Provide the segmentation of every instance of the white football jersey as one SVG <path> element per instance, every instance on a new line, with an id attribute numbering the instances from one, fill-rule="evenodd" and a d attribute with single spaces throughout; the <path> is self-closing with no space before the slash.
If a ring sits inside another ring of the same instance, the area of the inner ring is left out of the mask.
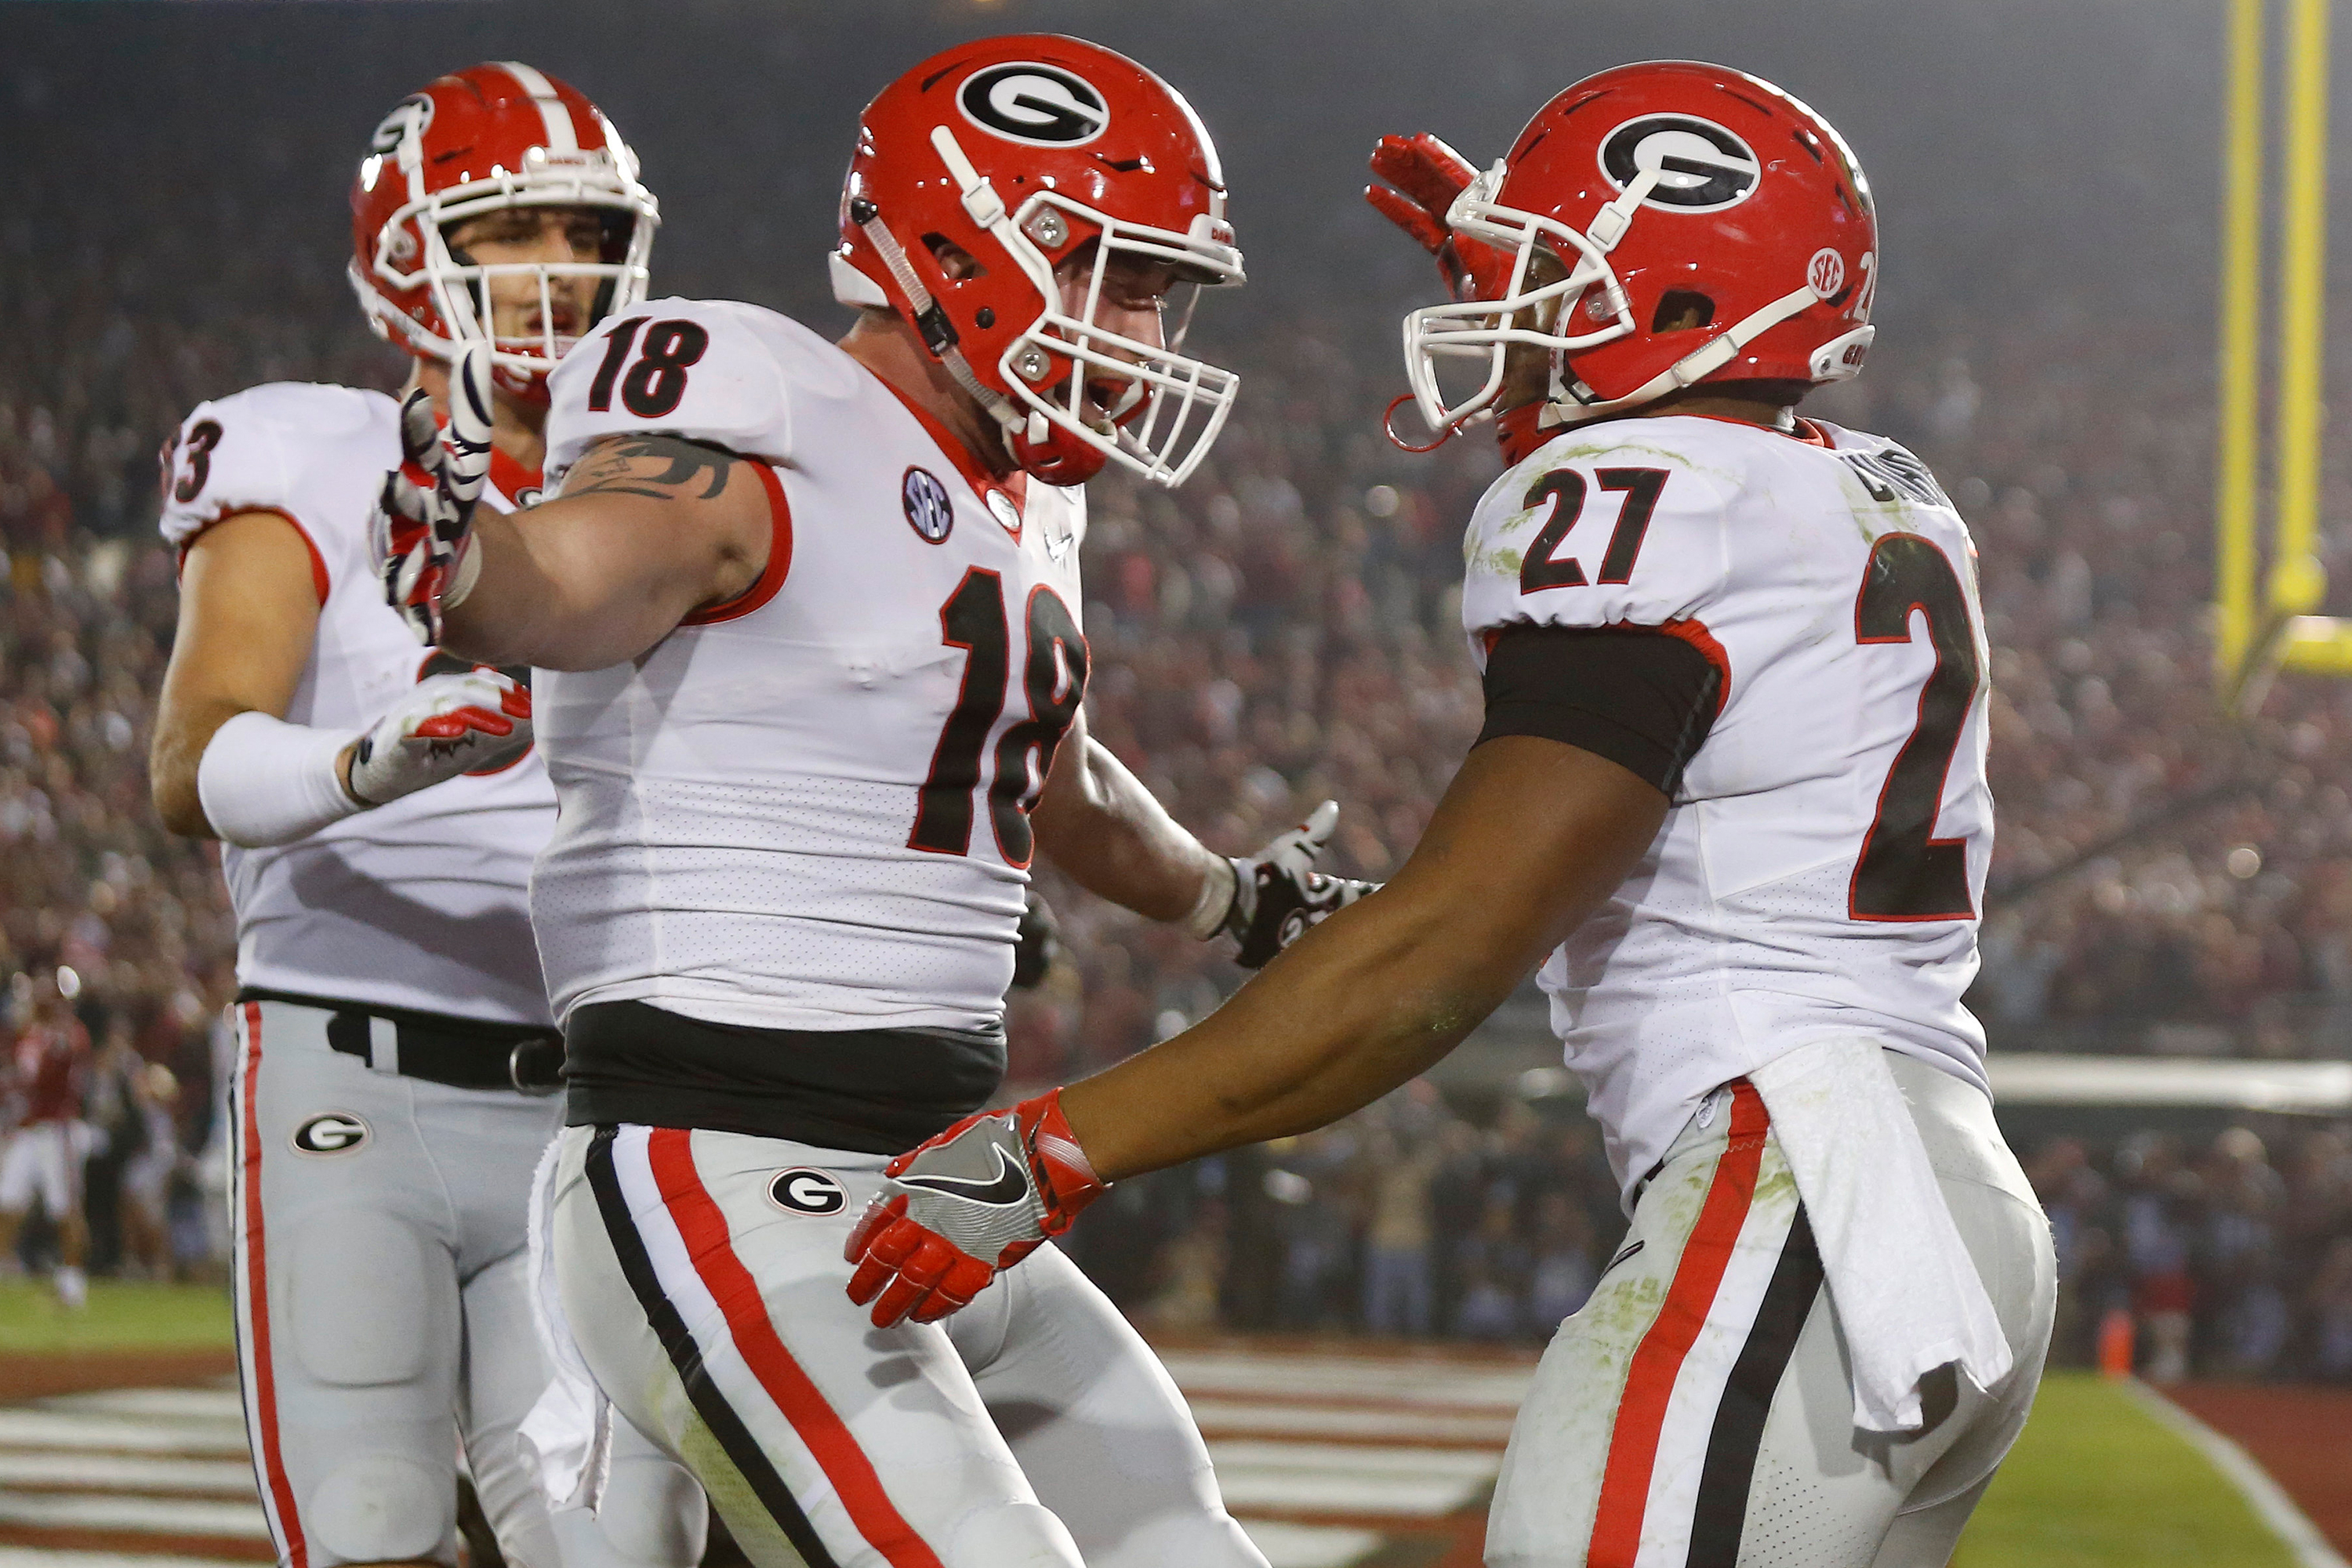
<path id="1" fill-rule="evenodd" d="M 1569 1063 L 1583 1079 L 1621 1183 L 1641 1180 L 1712 1089 L 1825 1035 L 1864 1035 L 1985 1088 L 1983 1032 L 1960 1000 L 1978 969 L 1977 930 L 1994 824 L 1985 770 L 1989 674 L 1970 534 L 1924 465 L 1893 441 L 1805 421 L 1806 437 L 1699 416 L 1612 420 L 1563 435 L 1503 475 L 1479 502 L 1465 540 L 1465 623 L 1481 668 L 1490 637 L 1517 623 L 1662 628 L 1703 650 L 1721 673 L 1720 708 L 1654 844 L 1606 907 L 1550 957 L 1539 973 Z"/>
<path id="2" fill-rule="evenodd" d="M 800 324 L 753 305 L 668 300 L 647 303 L 583 339 L 551 376 L 549 487 L 595 441 L 658 433 L 714 444 L 751 458 L 775 519 L 768 572 L 740 598 L 695 616 L 637 661 L 591 673 L 541 672 L 536 730 L 561 798 L 560 823 L 533 879 L 533 913 L 558 1017 L 582 1004 L 638 1000 L 714 1023 L 817 1031 L 866 1028 L 1000 1029 L 1032 850 L 1028 817 L 1054 749 L 1078 708 L 1087 669 L 1078 570 L 1084 493 L 1024 479 L 992 483 L 954 441 L 851 357 Z"/>
<path id="3" fill-rule="evenodd" d="M 243 986 L 497 1021 L 545 1025 L 550 1019 L 526 903 L 530 865 L 553 826 L 553 794 L 536 750 L 494 773 L 462 776 L 346 818 L 293 844 L 258 849 L 223 845 L 223 866 L 238 921 L 238 978 Z M 404 690 L 432 672 L 468 668 L 418 644 L 383 596 L 369 532 L 373 506 L 386 470 L 401 463 L 397 402 L 375 391 L 279 382 L 198 405 L 173 437 L 161 528 L 183 552 L 206 528 L 239 511 L 274 511 L 293 524 L 308 544 L 320 611 L 310 656 L 284 717 L 294 724 L 355 731 L 373 722 Z M 503 510 L 521 498 L 506 494 L 535 480 L 500 455 L 488 497 Z"/>

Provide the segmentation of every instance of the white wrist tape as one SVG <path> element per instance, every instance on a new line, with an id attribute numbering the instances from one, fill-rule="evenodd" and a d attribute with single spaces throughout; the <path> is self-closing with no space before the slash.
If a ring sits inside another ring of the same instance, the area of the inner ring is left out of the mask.
<path id="1" fill-rule="evenodd" d="M 215 731 L 200 761 L 197 776 L 198 795 L 207 819 L 221 840 L 244 847 L 274 847 L 292 842 L 366 808 L 344 791 L 339 773 L 339 756 L 357 733 L 298 726 L 256 710 L 236 714 Z"/>
<path id="2" fill-rule="evenodd" d="M 1223 857 L 1206 854 L 1202 886 L 1192 910 L 1183 918 L 1182 926 L 1197 940 L 1206 941 L 1216 935 L 1222 928 L 1232 907 L 1238 885 L 1238 875 L 1234 863 Z"/>

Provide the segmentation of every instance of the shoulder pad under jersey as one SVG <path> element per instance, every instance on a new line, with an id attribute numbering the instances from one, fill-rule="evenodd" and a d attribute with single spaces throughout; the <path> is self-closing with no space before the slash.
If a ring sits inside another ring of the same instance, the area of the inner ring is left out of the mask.
<path id="1" fill-rule="evenodd" d="M 776 465 L 793 460 L 795 412 L 811 399 L 843 396 L 857 370 L 855 363 L 807 328 L 776 312 L 745 303 L 671 299 L 649 301 L 602 325 L 573 347 L 551 375 L 546 469 L 551 494 L 582 455 L 597 441 L 632 434 L 669 435 L 717 445 L 740 455 Z"/>

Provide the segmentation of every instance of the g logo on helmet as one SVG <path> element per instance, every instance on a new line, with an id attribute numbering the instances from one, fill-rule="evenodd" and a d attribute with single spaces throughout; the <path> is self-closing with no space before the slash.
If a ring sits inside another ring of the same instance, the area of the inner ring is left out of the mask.
<path id="1" fill-rule="evenodd" d="M 370 147 L 374 153 L 388 154 L 397 152 L 404 137 L 412 133 L 421 136 L 434 117 L 434 100 L 426 94 L 415 94 L 404 100 L 385 116 L 371 137 Z"/>
<path id="2" fill-rule="evenodd" d="M 1062 68 L 1034 62 L 1009 62 L 988 68 L 967 79 L 956 95 L 960 110 L 971 123 L 995 135 L 1031 146 L 1072 147 L 1095 140 L 1108 126 L 1108 115 L 1105 97 L 1087 80 Z"/>
<path id="3" fill-rule="evenodd" d="M 1643 117 L 1622 124 L 1604 138 L 1599 156 L 1603 174 L 1622 191 L 1642 173 L 1655 170 L 1659 174 L 1642 205 L 1685 212 L 1711 212 L 1733 206 L 1753 194 L 1759 183 L 1760 163 L 1742 139 L 1722 126 L 1689 116 L 1662 114 Z"/>
<path id="4" fill-rule="evenodd" d="M 848 1198 L 844 1186 L 831 1174 L 813 1168 L 802 1167 L 783 1170 L 772 1179 L 768 1192 L 772 1203 L 790 1213 L 804 1215 L 829 1215 L 844 1211 Z"/>
<path id="5" fill-rule="evenodd" d="M 913 531 L 928 543 L 940 544 L 949 537 L 954 521 L 952 500 L 941 481 L 920 466 L 908 468 L 902 480 L 902 509 Z"/>
<path id="6" fill-rule="evenodd" d="M 354 1113 L 331 1111 L 313 1116 L 299 1124 L 290 1139 L 296 1152 L 314 1155 L 331 1155 L 349 1152 L 362 1147 L 372 1136 L 367 1123 Z"/>

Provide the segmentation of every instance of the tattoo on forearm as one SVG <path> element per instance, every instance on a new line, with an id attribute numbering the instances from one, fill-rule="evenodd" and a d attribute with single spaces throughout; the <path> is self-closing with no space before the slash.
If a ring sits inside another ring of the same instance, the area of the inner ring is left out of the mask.
<path id="1" fill-rule="evenodd" d="M 593 493 L 630 494 L 665 500 L 682 499 L 685 492 L 708 475 L 708 484 L 695 499 L 707 500 L 718 498 L 726 489 L 735 455 L 722 448 L 677 437 L 655 436 L 621 437 L 598 443 L 567 478 L 562 493 L 566 498 Z M 650 471 L 656 462 L 667 465 L 664 472 Z"/>

